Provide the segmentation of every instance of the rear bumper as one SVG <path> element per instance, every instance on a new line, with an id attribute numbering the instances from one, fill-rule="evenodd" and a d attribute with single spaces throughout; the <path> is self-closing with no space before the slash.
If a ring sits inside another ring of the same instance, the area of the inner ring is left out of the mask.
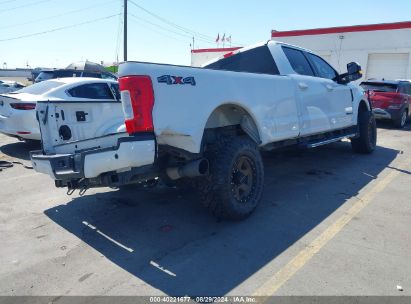
<path id="1" fill-rule="evenodd" d="M 150 139 L 138 137 L 125 137 L 119 139 L 116 147 L 104 149 L 96 149 L 68 154 L 45 155 L 40 151 L 32 151 L 30 155 L 33 167 L 36 171 L 49 175 L 63 186 L 73 181 L 88 179 L 95 179 L 104 173 L 116 173 L 129 171 L 133 168 L 145 167 L 154 163 L 156 151 L 154 138 Z"/>
<path id="2" fill-rule="evenodd" d="M 41 138 L 40 131 L 35 116 L 32 111 L 21 111 L 8 116 L 0 114 L 0 132 L 6 135 L 14 137 L 25 138 L 23 139 L 40 140 Z"/>
<path id="3" fill-rule="evenodd" d="M 390 109 L 384 108 L 386 109 L 377 108 L 373 108 L 373 112 L 377 120 L 378 119 L 383 119 L 396 120 L 400 119 L 401 114 L 405 106 L 404 106 L 399 109 Z"/>
<path id="4" fill-rule="evenodd" d="M 375 118 L 380 119 L 392 119 L 391 113 L 386 110 L 387 109 L 374 108 L 373 111 Z"/>

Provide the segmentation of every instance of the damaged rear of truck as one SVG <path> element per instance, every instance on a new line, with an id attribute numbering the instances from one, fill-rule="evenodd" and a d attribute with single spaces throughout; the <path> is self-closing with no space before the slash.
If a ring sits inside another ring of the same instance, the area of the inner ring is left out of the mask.
<path id="1" fill-rule="evenodd" d="M 237 50 L 211 63 L 205 68 L 198 68 L 139 62 L 123 62 L 119 68 L 119 84 L 124 117 L 121 125 L 114 123 L 109 111 L 113 104 L 74 103 L 47 101 L 37 103 L 37 112 L 42 138 L 43 150 L 32 152 L 31 157 L 34 168 L 53 177 L 57 187 L 67 187 L 69 194 L 76 190 L 83 194 L 90 187 L 120 187 L 128 185 L 152 185 L 161 181 L 167 185 L 194 184 L 199 191 L 201 201 L 218 218 L 239 219 L 247 217 L 256 207 L 261 198 L 264 184 L 264 171 L 260 149 L 270 150 L 285 146 L 294 145 L 310 148 L 347 138 L 351 139 L 352 146 L 355 152 L 370 153 L 375 149 L 376 141 L 375 120 L 363 90 L 350 82 L 361 77 L 360 65 L 353 63 L 347 64 L 348 72 L 340 75 L 322 59 L 306 50 L 272 41 Z M 296 53 L 306 61 L 304 68 L 310 75 L 304 74 L 300 66 L 293 62 Z"/>

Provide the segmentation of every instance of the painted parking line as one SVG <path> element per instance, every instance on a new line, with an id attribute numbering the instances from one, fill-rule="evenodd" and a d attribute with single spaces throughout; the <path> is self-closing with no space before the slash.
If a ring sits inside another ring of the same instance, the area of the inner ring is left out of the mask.
<path id="1" fill-rule="evenodd" d="M 272 296 L 317 253 L 339 232 L 360 212 L 381 192 L 402 172 L 397 170 L 384 169 L 390 172 L 377 182 L 366 194 L 359 198 L 357 202 L 346 212 L 331 225 L 319 236 L 305 248 L 301 251 L 289 262 L 271 277 L 259 288 L 254 292 L 253 296 Z M 411 163 L 411 159 L 407 159 L 396 167 L 407 168 Z"/>

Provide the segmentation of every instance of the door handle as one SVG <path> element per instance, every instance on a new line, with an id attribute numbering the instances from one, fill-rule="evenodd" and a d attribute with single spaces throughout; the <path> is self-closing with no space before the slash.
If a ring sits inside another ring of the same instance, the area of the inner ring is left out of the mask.
<path id="1" fill-rule="evenodd" d="M 299 82 L 298 85 L 298 86 L 301 90 L 305 90 L 308 89 L 308 85 L 307 84 L 303 82 Z"/>
<path id="2" fill-rule="evenodd" d="M 331 85 L 327 84 L 325 85 L 328 91 L 333 91 L 334 89 L 335 88 Z"/>

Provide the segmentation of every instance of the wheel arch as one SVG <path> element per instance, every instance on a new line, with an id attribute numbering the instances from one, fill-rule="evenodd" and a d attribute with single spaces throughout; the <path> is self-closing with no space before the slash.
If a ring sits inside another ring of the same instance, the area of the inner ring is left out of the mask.
<path id="1" fill-rule="evenodd" d="M 362 112 L 363 111 L 371 111 L 371 107 L 370 102 L 363 99 L 361 100 L 360 101 L 358 107 L 358 113 Z"/>
<path id="2" fill-rule="evenodd" d="M 261 142 L 261 133 L 258 126 L 257 121 L 250 111 L 243 106 L 235 103 L 227 103 L 220 105 L 212 111 L 207 120 L 204 130 L 204 132 L 207 130 L 221 128 L 231 126 L 239 126 L 252 140 L 258 144 L 262 143 Z"/>

